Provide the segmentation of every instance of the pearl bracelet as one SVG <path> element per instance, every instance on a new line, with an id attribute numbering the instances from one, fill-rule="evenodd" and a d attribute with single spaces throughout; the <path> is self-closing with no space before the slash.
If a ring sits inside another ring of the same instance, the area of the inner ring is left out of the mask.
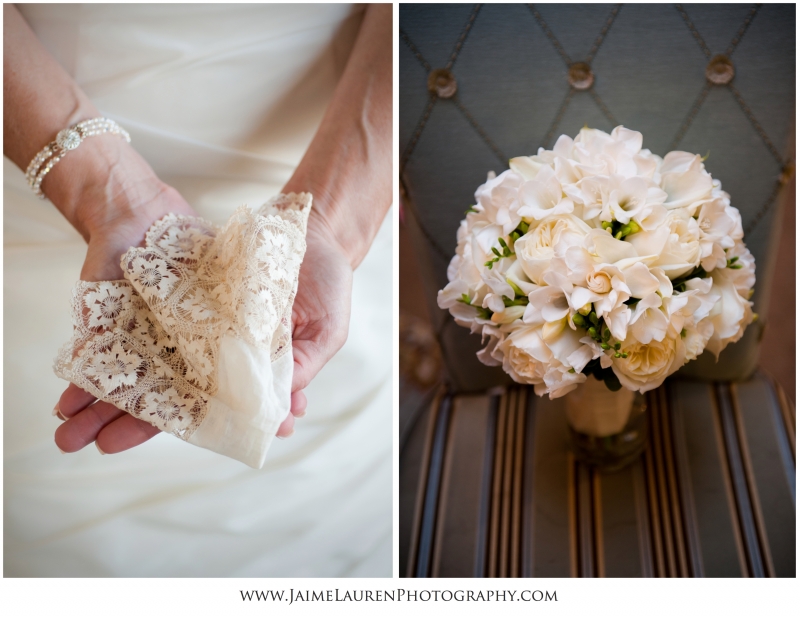
<path id="1" fill-rule="evenodd" d="M 126 142 L 130 142 L 130 135 L 114 121 L 103 117 L 99 117 L 81 122 L 59 132 L 54 141 L 43 148 L 33 159 L 26 170 L 26 178 L 30 187 L 40 199 L 45 199 L 41 186 L 44 176 L 52 169 L 54 165 L 64 157 L 68 151 L 73 150 L 81 144 L 84 139 L 90 136 L 108 133 L 121 136 Z"/>

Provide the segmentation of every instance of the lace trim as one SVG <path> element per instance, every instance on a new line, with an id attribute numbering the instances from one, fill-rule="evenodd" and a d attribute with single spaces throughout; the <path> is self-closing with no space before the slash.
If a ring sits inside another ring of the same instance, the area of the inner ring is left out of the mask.
<path id="1" fill-rule="evenodd" d="M 129 249 L 120 260 L 126 280 L 98 282 L 79 281 L 72 293 L 73 339 L 59 351 L 54 368 L 56 374 L 90 393 L 186 441 L 205 418 L 209 399 L 217 392 L 217 359 L 222 336 L 230 333 L 256 347 L 269 350 L 272 363 L 291 351 L 291 314 L 301 264 L 306 249 L 305 234 L 312 198 L 309 193 L 278 195 L 254 213 L 245 206 L 238 209 L 222 229 L 197 217 L 170 214 L 155 223 L 146 234 L 145 247 Z"/>

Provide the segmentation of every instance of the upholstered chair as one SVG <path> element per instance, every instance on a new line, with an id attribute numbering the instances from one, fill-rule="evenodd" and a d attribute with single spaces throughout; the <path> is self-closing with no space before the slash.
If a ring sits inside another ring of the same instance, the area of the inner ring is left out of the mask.
<path id="1" fill-rule="evenodd" d="M 644 134 L 644 147 L 661 156 L 674 149 L 710 155 L 704 164 L 741 212 L 746 242 L 757 262 L 754 312 L 765 317 L 775 260 L 780 190 L 791 177 L 795 106 L 795 5 L 496 5 L 405 5 L 400 7 L 400 178 L 405 220 L 412 233 L 416 258 L 447 373 L 446 388 L 417 421 L 401 459 L 406 472 L 402 482 L 416 486 L 413 513 L 403 521 L 403 567 L 413 576 L 795 576 L 794 412 L 775 385 L 757 370 L 759 343 L 766 319 L 762 317 L 716 359 L 707 352 L 650 396 L 650 445 L 640 461 L 622 472 L 603 475 L 576 463 L 570 455 L 562 403 L 536 397 L 531 389 L 515 386 L 499 368 L 486 367 L 475 358 L 482 342 L 436 306 L 436 292 L 447 284 L 446 270 L 455 248 L 457 227 L 488 171 L 504 172 L 510 157 L 535 154 L 539 147 L 551 148 L 562 133 L 574 137 L 585 124 L 608 132 L 620 124 Z"/>

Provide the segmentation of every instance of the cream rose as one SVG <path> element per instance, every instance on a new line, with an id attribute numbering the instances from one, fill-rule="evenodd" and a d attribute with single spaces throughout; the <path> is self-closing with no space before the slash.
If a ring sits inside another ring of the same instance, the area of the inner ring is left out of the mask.
<path id="1" fill-rule="evenodd" d="M 503 368 L 517 383 L 530 384 L 539 384 L 543 382 L 552 355 L 541 336 L 541 328 L 518 329 L 513 335 L 506 338 L 498 344 L 496 350 L 502 353 Z"/>
<path id="2" fill-rule="evenodd" d="M 591 291 L 597 294 L 606 294 L 611 291 L 612 287 L 611 276 L 607 273 L 603 271 L 596 271 L 588 274 L 586 277 L 587 288 Z"/>
<path id="3" fill-rule="evenodd" d="M 535 385 L 537 394 L 550 393 L 552 397 L 558 397 L 573 389 L 586 378 L 579 372 L 570 373 L 571 366 L 568 360 L 575 351 L 582 347 L 577 334 L 567 328 L 545 341 L 542 326 L 510 325 L 510 334 L 495 348 L 495 357 L 502 356 L 503 368 L 516 382 Z"/>
<path id="4" fill-rule="evenodd" d="M 591 230 L 587 224 L 577 217 L 568 214 L 553 216 L 545 219 L 533 228 L 533 223 L 527 233 L 516 241 L 514 248 L 517 257 L 525 273 L 531 281 L 539 285 L 544 285 L 543 275 L 548 268 L 552 259 L 557 255 L 562 256 L 569 247 L 580 245 Z"/>
<path id="5" fill-rule="evenodd" d="M 647 344 L 643 344 L 631 336 L 622 344 L 621 351 L 627 354 L 627 358 L 615 358 L 612 367 L 621 384 L 626 388 L 643 393 L 658 387 L 670 375 L 683 365 L 685 358 L 684 346 L 680 336 L 671 336 L 667 335 L 660 341 L 652 340 Z"/>

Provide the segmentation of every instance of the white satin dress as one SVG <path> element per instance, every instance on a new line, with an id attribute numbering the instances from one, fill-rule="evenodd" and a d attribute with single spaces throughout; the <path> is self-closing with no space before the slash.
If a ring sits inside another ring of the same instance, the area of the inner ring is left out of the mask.
<path id="1" fill-rule="evenodd" d="M 61 455 L 52 438 L 59 421 L 50 414 L 66 384 L 50 370 L 56 351 L 70 338 L 69 296 L 86 253 L 83 241 L 48 201 L 39 201 L 27 186 L 22 172 L 5 159 L 4 176 L 4 575 L 13 577 L 194 576 L 392 576 L 392 260 L 390 216 L 356 274 L 348 342 L 308 387 L 308 415 L 297 422 L 295 436 L 273 444 L 261 471 L 163 434 L 122 454 L 101 456 L 92 445 L 75 454 Z M 281 189 L 306 150 L 347 60 L 364 11 L 347 5 L 27 5 L 20 9 L 40 39 L 101 110 L 130 132 L 133 144 L 164 181 L 176 187 L 203 217 L 222 224 L 243 202 L 256 208 Z"/>

